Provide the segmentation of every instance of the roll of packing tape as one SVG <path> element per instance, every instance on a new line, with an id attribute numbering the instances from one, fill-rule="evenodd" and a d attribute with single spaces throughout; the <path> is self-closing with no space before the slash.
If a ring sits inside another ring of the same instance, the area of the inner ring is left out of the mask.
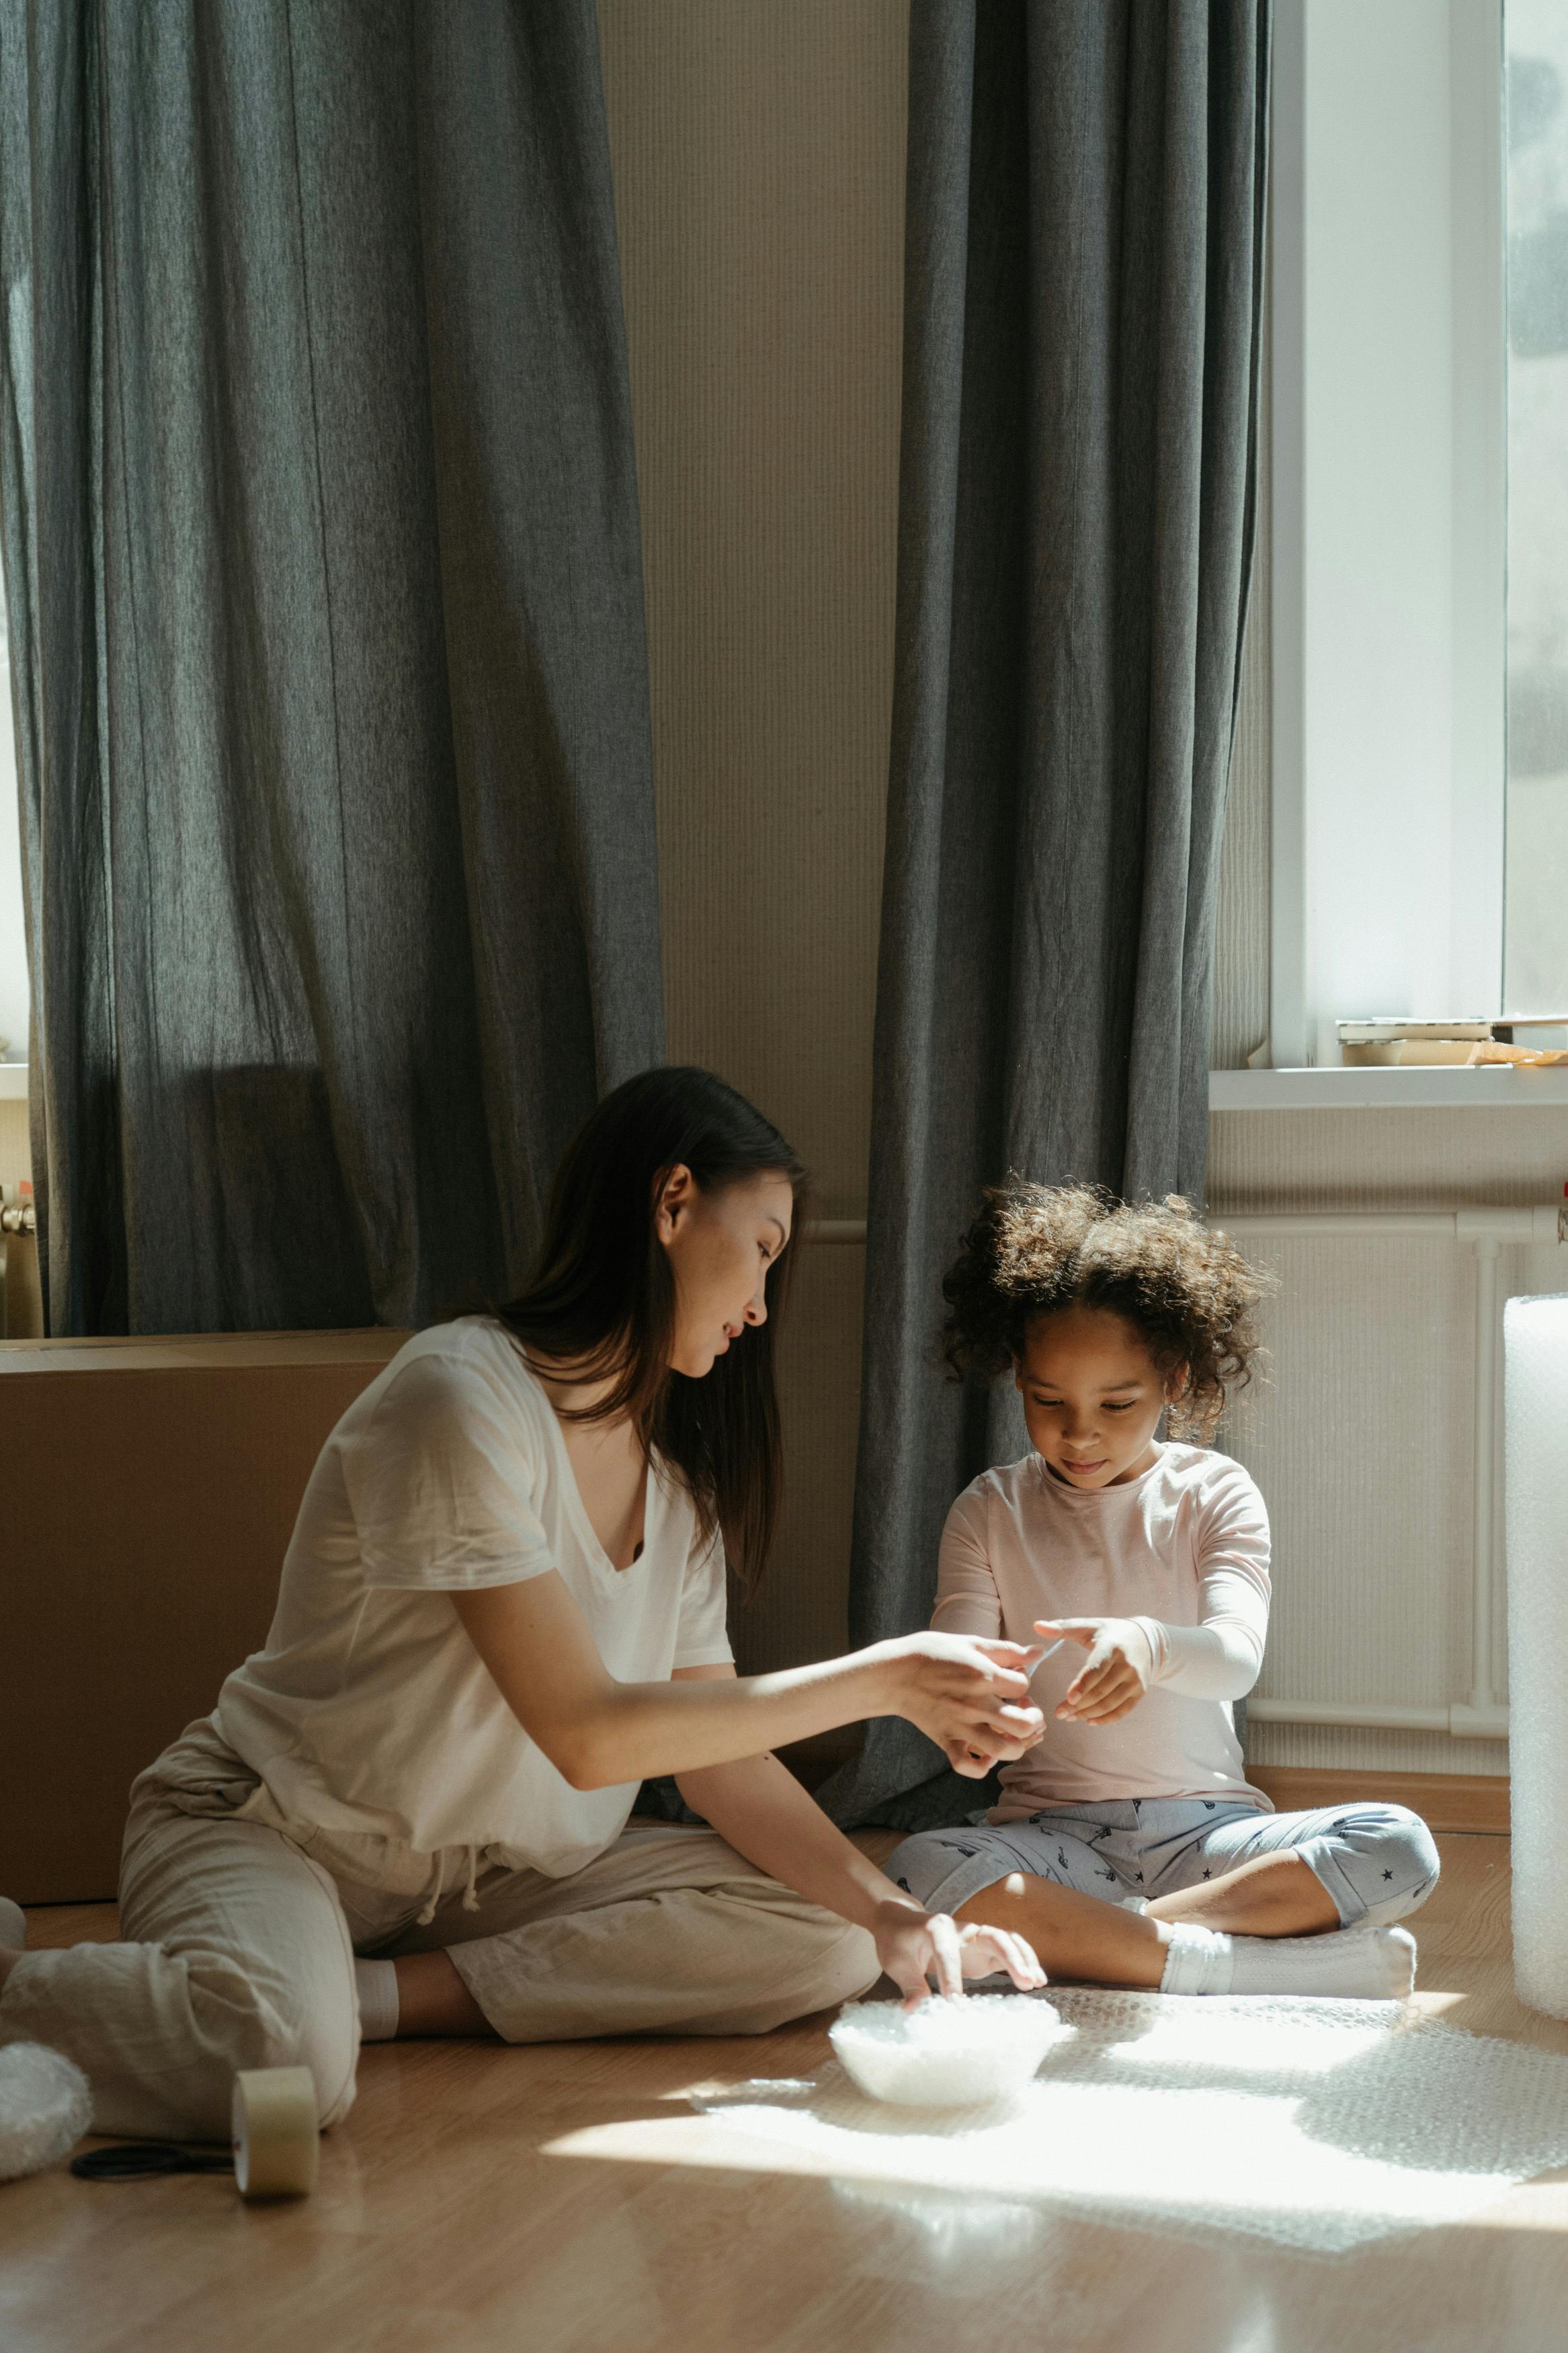
<path id="1" fill-rule="evenodd" d="M 296 2066 L 242 2072 L 235 2076 L 232 2102 L 232 2137 L 237 2187 L 248 2199 L 310 2195 L 316 2188 L 319 2158 L 319 2132 L 314 2081 L 308 2067 Z"/>

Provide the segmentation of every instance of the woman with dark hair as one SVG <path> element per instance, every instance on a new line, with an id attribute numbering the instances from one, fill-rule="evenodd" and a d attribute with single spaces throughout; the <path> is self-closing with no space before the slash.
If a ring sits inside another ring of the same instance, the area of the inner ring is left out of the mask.
<path id="1" fill-rule="evenodd" d="M 769 1751 L 873 1714 L 905 1714 L 973 1776 L 1027 1749 L 1043 1725 L 1026 1692 L 1035 1652 L 1005 1641 L 925 1632 L 818 1665 L 738 1679 L 725 1633 L 726 1563 L 751 1580 L 765 1561 L 780 1494 L 772 1324 L 788 1278 L 805 1172 L 783 1139 L 742 1096 L 701 1070 L 650 1071 L 615 1091 L 588 1120 L 559 1169 L 534 1278 L 509 1305 L 435 1326 L 412 1339 L 336 1425 L 311 1475 L 289 1550 L 268 1644 L 227 1679 L 213 1716 L 193 1726 L 134 1786 L 120 1893 L 124 1943 L 0 1955 L 0 2041 L 34 2040 L 68 2052 L 88 2072 L 100 2130 L 226 2138 L 236 2070 L 307 2063 L 323 2126 L 350 2107 L 361 2035 L 493 2033 L 521 2042 L 628 2032 L 755 2032 L 865 1990 L 884 1969 L 910 2000 L 1002 1968 L 1022 1988 L 1045 1982 L 1029 1946 L 1007 1930 L 933 1916 L 863 1858 Z M 669 1774 L 710 1830 L 627 1823 L 643 1778 Z"/>

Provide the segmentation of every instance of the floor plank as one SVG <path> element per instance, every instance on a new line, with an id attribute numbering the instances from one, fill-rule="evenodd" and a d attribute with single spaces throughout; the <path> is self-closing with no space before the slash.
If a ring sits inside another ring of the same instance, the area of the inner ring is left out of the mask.
<path id="1" fill-rule="evenodd" d="M 686 2090 L 749 2075 L 811 2073 L 826 2057 L 825 2019 L 763 2038 L 509 2049 L 458 2043 L 383 2045 L 365 2053 L 355 2111 L 323 2144 L 321 2191 L 304 2204 L 249 2209 L 210 2177 L 93 2187 L 55 2173 L 0 2189 L 0 2343 L 33 2353 L 314 2353 L 514 2352 L 522 2346 L 550 2353 L 934 2353 L 985 2337 L 1105 2353 L 1542 2353 L 1568 2343 L 1568 2178 L 1530 2184 L 1471 2224 L 1331 2262 L 1242 2247 L 1211 2247 L 1061 2218 L 1027 2202 L 910 2194 L 879 2185 L 706 2161 L 703 2120 L 686 2109 Z M 1421 2000 L 1454 2023 L 1568 2052 L 1568 2025 L 1524 2011 L 1511 1989 L 1506 1839 L 1443 1838 L 1444 1881 L 1419 1921 Z M 676 2139 L 689 2163 L 573 2153 L 590 2127 L 684 2117 Z M 109 1907 L 58 1906 L 30 1916 L 33 1943 L 114 1935 Z"/>
<path id="2" fill-rule="evenodd" d="M 1367 1801 L 1405 1806 L 1418 1813 L 1435 1833 L 1452 1832 L 1508 1834 L 1510 1823 L 1510 1783 L 1507 1775 L 1369 1772 L 1350 1769 L 1248 1766 L 1248 1777 L 1279 1811 L 1302 1810 Z"/>

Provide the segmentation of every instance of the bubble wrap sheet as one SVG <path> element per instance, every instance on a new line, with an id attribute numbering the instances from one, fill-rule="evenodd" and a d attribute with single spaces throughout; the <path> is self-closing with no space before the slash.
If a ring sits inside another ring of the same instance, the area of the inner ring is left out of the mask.
<path id="1" fill-rule="evenodd" d="M 1281 1999 L 1199 1999 L 1052 1988 L 1051 1999 L 1072 2031 L 1047 2051 L 1037 2078 L 1013 2105 L 989 2111 L 940 2112 L 894 2108 L 865 2098 L 830 2062 L 814 2082 L 754 2083 L 691 2098 L 725 2136 L 725 2161 L 749 2161 L 747 2144 L 768 2143 L 778 2163 L 852 2181 L 1044 2202 L 1095 2219 L 1202 2238 L 1261 2241 L 1310 2253 L 1337 2255 L 1405 2231 L 1447 2225 L 1490 2204 L 1519 2182 L 1568 2161 L 1568 2059 L 1470 2034 L 1426 2017 L 1412 2004 Z"/>
<path id="2" fill-rule="evenodd" d="M 1516 1983 L 1521 2000 L 1553 2016 L 1568 2018 L 1568 1296 L 1512 1298 L 1505 1309 L 1505 1448 L 1513 1930 Z"/>

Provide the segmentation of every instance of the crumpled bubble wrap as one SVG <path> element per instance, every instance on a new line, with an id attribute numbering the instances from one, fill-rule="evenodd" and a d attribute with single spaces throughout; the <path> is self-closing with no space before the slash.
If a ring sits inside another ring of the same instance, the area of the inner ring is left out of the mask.
<path id="1" fill-rule="evenodd" d="M 0 2047 L 0 2182 L 36 2173 L 60 2160 L 90 2127 L 92 2105 L 87 2078 L 68 2057 L 37 2043 L 17 2042 Z"/>
<path id="2" fill-rule="evenodd" d="M 1037 2077 L 1010 2103 L 943 2116 L 868 2100 L 831 2062 L 811 2081 L 758 2082 L 690 2097 L 716 2129 L 718 2160 L 822 2173 L 840 2184 L 878 2184 L 883 2196 L 963 2195 L 977 2214 L 989 2203 L 1043 2203 L 1054 2211 L 1213 2243 L 1252 2242 L 1335 2256 L 1409 2232 L 1450 2226 L 1494 2203 L 1516 2184 L 1568 2162 L 1568 2058 L 1453 2028 L 1410 2003 L 1274 1997 L 1187 1998 L 1052 1986 L 1051 1998 L 1068 2030 L 1047 2050 Z"/>

